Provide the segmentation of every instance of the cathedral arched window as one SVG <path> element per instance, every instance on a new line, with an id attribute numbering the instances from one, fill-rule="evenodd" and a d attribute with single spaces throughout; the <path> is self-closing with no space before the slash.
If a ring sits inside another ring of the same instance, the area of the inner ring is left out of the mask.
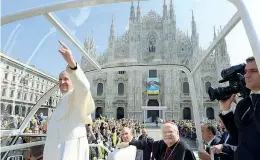
<path id="1" fill-rule="evenodd" d="M 5 73 L 5 78 L 7 81 L 8 77 L 8 73 Z"/>
<path id="2" fill-rule="evenodd" d="M 118 95 L 124 95 L 124 84 L 123 83 L 119 83 L 118 86 Z"/>
<path id="3" fill-rule="evenodd" d="M 155 35 L 150 35 L 148 39 L 148 48 L 149 52 L 156 52 L 156 39 Z"/>
<path id="4" fill-rule="evenodd" d="M 206 110 L 206 115 L 208 119 L 215 119 L 214 114 L 214 109 L 212 107 L 208 107 Z"/>
<path id="5" fill-rule="evenodd" d="M 103 93 L 103 84 L 102 83 L 98 83 L 97 88 L 97 95 L 102 95 Z"/>
<path id="6" fill-rule="evenodd" d="M 27 100 L 27 93 L 25 93 L 24 96 L 24 100 Z"/>
<path id="7" fill-rule="evenodd" d="M 2 91 L 2 96 L 5 96 L 6 94 L 6 88 L 3 88 Z"/>
<path id="8" fill-rule="evenodd" d="M 206 82 L 205 85 L 206 93 L 208 93 L 208 90 L 210 86 L 211 88 L 211 83 L 210 82 Z"/>
<path id="9" fill-rule="evenodd" d="M 34 100 L 33 99 L 33 92 L 30 97 L 30 101 Z"/>
<path id="10" fill-rule="evenodd" d="M 20 114 L 20 110 L 19 106 L 15 106 L 15 115 L 19 115 Z"/>
<path id="11" fill-rule="evenodd" d="M 189 83 L 188 82 L 184 82 L 183 85 L 183 93 L 185 94 L 189 94 Z"/>
<path id="12" fill-rule="evenodd" d="M 21 92 L 18 92 L 17 97 L 17 99 L 20 99 L 21 97 Z"/>

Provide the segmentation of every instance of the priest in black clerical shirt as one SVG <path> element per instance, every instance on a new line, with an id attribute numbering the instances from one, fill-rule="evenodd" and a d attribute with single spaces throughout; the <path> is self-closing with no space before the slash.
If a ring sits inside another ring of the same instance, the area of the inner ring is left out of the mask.
<path id="1" fill-rule="evenodd" d="M 145 150 L 143 149 L 150 150 L 152 153 L 152 158 L 158 160 L 196 160 L 196 159 L 193 153 L 189 148 L 187 144 L 180 140 L 179 135 L 178 127 L 172 122 L 165 122 L 167 123 L 163 124 L 162 129 L 163 140 L 158 141 L 154 141 L 150 139 L 144 140 L 135 141 L 131 141 L 130 143 L 126 142 L 122 142 L 119 146 L 120 148 L 124 148 L 130 145 L 133 145 L 137 147 L 137 149 L 140 149 Z"/>

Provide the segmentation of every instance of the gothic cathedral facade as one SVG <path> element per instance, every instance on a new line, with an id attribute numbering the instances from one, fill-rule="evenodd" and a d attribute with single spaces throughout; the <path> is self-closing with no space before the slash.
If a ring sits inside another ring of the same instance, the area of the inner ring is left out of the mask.
<path id="1" fill-rule="evenodd" d="M 90 74 L 93 67 L 87 63 L 84 56 L 81 61 L 81 65 L 91 83 L 91 89 L 96 106 L 96 113 L 92 115 L 94 119 L 100 115 L 110 118 L 124 118 L 137 119 L 143 122 L 144 114 L 146 119 L 157 117 L 163 117 L 167 120 L 193 119 L 193 109 L 191 101 L 190 90 L 188 79 L 184 72 L 176 69 L 164 70 L 165 69 L 151 70 L 128 70 L 114 71 Z M 150 65 L 171 64 L 187 66 L 188 69 L 192 69 L 203 54 L 203 50 L 199 45 L 199 35 L 196 28 L 196 24 L 193 12 L 191 18 L 191 35 L 185 33 L 176 27 L 176 16 L 174 11 L 174 7 L 171 0 L 170 5 L 163 4 L 163 14 L 162 16 L 152 10 L 142 17 L 139 2 L 136 11 L 133 2 L 130 7 L 129 28 L 122 36 L 116 36 L 114 17 L 112 21 L 108 43 L 108 47 L 104 54 L 96 57 L 96 50 L 94 40 L 87 37 L 84 45 L 87 52 L 104 68 L 109 67 L 147 64 Z M 203 63 L 194 76 L 196 92 L 198 99 L 200 117 L 203 118 L 213 119 L 218 117 L 219 107 L 217 102 L 211 102 L 206 91 L 209 86 L 217 87 L 219 84 L 221 70 L 230 66 L 230 60 L 225 39 L 223 39 Z M 141 106 L 163 106 L 168 108 L 164 111 L 149 111 L 145 115 Z M 154 94 L 149 94 L 147 85 L 150 80 L 155 80 L 160 90 Z M 215 28 L 214 29 L 214 38 L 216 37 Z"/>

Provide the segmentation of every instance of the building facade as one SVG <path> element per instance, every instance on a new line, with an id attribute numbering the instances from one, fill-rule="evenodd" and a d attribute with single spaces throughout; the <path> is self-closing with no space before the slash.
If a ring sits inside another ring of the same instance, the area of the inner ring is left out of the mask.
<path id="1" fill-rule="evenodd" d="M 25 117 L 36 103 L 47 91 L 53 87 L 58 83 L 58 79 L 38 70 L 33 66 L 29 66 L 23 63 L 19 62 L 19 60 L 12 58 L 1 52 L 0 54 L 1 58 L 0 69 L 0 83 L 1 97 L 0 101 L 1 107 L 1 116 L 9 116 L 18 115 L 22 117 Z M 50 110 L 54 109 L 59 100 L 61 96 L 60 92 L 58 90 L 49 100 L 45 102 L 39 110 L 43 112 L 46 117 Z"/>
<path id="2" fill-rule="evenodd" d="M 163 117 L 163 112 L 159 110 L 157 111 L 147 111 L 146 115 L 142 109 L 142 106 L 163 106 L 168 108 L 164 111 L 166 120 L 193 119 L 193 109 L 191 101 L 188 79 L 184 72 L 176 69 L 168 70 L 140 70 L 99 73 L 90 76 L 86 73 L 94 68 L 88 64 L 83 56 L 81 65 L 91 83 L 93 96 L 97 107 L 95 117 L 101 115 L 113 118 L 128 118 L 137 119 L 143 122 L 143 117 L 148 118 Z M 114 23 L 114 17 L 112 20 L 107 50 L 99 56 L 96 55 L 96 50 L 94 40 L 87 37 L 84 44 L 85 48 L 91 56 L 97 60 L 102 67 L 125 66 L 143 64 L 167 64 L 184 65 L 191 70 L 195 65 L 203 53 L 203 49 L 199 45 L 199 35 L 197 32 L 195 18 L 192 11 L 191 20 L 191 35 L 182 31 L 176 27 L 176 17 L 173 5 L 171 0 L 170 5 L 163 4 L 163 14 L 162 16 L 152 10 L 143 16 L 141 16 L 141 8 L 139 2 L 136 10 L 133 3 L 130 7 L 129 28 L 122 36 L 117 36 Z M 209 119 L 218 118 L 219 106 L 216 101 L 211 102 L 206 91 L 211 86 L 216 87 L 221 85 L 217 82 L 221 79 L 221 70 L 230 66 L 230 60 L 225 39 L 223 39 L 203 63 L 194 76 L 195 81 L 196 93 L 198 98 L 200 117 Z M 147 84 L 154 78 L 159 86 L 159 91 L 155 94 L 148 94 Z M 216 37 L 215 27 L 212 37 Z"/>

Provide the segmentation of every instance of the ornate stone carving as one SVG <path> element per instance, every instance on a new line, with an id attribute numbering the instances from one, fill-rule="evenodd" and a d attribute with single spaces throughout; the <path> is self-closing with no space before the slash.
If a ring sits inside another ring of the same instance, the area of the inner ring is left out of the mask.
<path id="1" fill-rule="evenodd" d="M 105 80 L 105 77 L 102 78 L 100 77 L 96 79 L 93 79 L 93 84 L 96 85 L 99 83 L 101 83 L 105 84 L 107 80 L 106 78 Z"/>

